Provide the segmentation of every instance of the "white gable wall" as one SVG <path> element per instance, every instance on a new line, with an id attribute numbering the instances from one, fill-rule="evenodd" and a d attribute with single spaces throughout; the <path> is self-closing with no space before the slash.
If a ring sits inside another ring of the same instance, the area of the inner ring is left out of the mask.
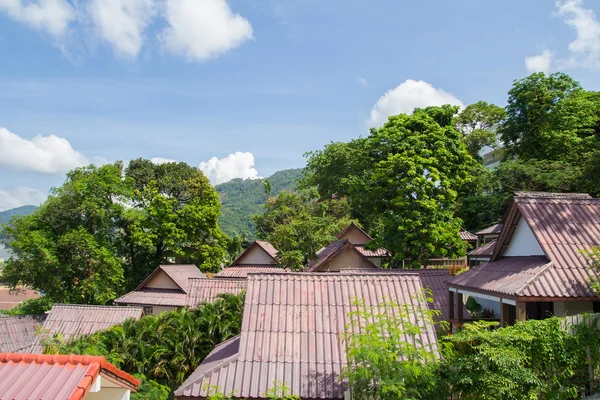
<path id="1" fill-rule="evenodd" d="M 251 264 L 258 265 L 271 264 L 275 264 L 276 262 L 267 252 L 257 245 L 252 247 L 248 252 L 247 250 L 235 264 Z"/>
<path id="2" fill-rule="evenodd" d="M 502 256 L 528 256 L 545 255 L 542 249 L 530 228 L 524 219 L 521 217 L 507 248 Z"/>
<path id="3" fill-rule="evenodd" d="M 146 284 L 144 287 L 148 288 L 167 289 L 180 289 L 170 277 L 161 270 L 148 282 Z"/>
<path id="4" fill-rule="evenodd" d="M 364 233 L 359 229 L 353 226 L 344 233 L 344 234 L 338 237 L 339 240 L 347 240 L 351 243 L 355 245 L 363 245 L 368 243 L 371 239 Z"/>

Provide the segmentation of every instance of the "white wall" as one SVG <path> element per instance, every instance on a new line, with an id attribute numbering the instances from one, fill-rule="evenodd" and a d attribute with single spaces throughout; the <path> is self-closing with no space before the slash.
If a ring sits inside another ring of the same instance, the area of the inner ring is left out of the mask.
<path id="1" fill-rule="evenodd" d="M 520 218 L 517 226 L 508 246 L 503 255 L 504 256 L 524 256 L 545 255 L 537 240 L 526 222 L 524 218 Z"/>
<path id="2" fill-rule="evenodd" d="M 351 243 L 355 245 L 363 245 L 368 243 L 371 239 L 364 233 L 359 229 L 353 226 L 337 239 L 342 240 L 347 240 Z"/>
<path id="3" fill-rule="evenodd" d="M 276 263 L 270 255 L 259 246 L 257 245 L 253 247 L 252 246 L 251 250 L 244 253 L 242 257 L 238 260 L 237 264 L 274 264 Z"/>
<path id="4" fill-rule="evenodd" d="M 167 276 L 163 271 L 159 271 L 144 287 L 150 288 L 167 289 L 179 289 L 179 287 L 174 283 L 172 279 Z"/>

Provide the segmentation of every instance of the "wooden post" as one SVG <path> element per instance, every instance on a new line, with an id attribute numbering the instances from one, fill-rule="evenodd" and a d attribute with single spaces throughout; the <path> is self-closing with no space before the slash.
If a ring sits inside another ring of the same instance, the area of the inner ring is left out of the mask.
<path id="1" fill-rule="evenodd" d="M 516 320 L 519 321 L 525 321 L 526 319 L 526 303 L 524 302 L 516 302 Z"/>
<path id="2" fill-rule="evenodd" d="M 458 322 L 459 326 L 462 327 L 463 323 L 463 318 L 464 320 L 463 313 L 464 306 L 463 299 L 463 294 L 457 292 L 458 298 L 458 305 L 457 303 L 458 310 L 457 308 Z"/>
<path id="3" fill-rule="evenodd" d="M 503 300 L 504 299 L 500 298 L 500 327 L 504 327 L 506 318 L 504 305 Z"/>
<path id="4" fill-rule="evenodd" d="M 454 293 L 451 289 L 449 292 L 449 318 L 451 321 L 455 319 L 455 308 L 454 303 L 455 291 Z"/>

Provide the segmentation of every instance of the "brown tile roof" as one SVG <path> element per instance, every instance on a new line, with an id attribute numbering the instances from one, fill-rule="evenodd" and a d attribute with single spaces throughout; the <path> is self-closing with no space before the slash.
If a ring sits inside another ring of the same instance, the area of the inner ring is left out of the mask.
<path id="1" fill-rule="evenodd" d="M 497 241 L 490 262 L 458 276 L 450 281 L 452 285 L 528 297 L 560 297 L 575 298 L 598 297 L 589 285 L 593 273 L 588 268 L 588 261 L 582 251 L 595 247 L 600 245 L 600 199 L 595 199 L 583 194 L 567 194 L 519 192 L 515 197 L 504 219 L 504 228 Z M 545 257 L 529 257 L 502 257 L 521 218 L 526 222 L 545 254 Z M 490 274 L 497 278 L 493 281 L 488 281 L 480 275 Z"/>
<path id="2" fill-rule="evenodd" d="M 55 304 L 49 312 L 42 326 L 43 333 L 37 337 L 35 343 L 27 350 L 32 353 L 40 353 L 43 351 L 42 340 L 45 337 L 52 337 L 53 335 L 60 334 L 64 341 L 72 340 L 84 335 L 92 334 L 122 323 L 129 318 L 140 319 L 143 313 L 143 308 L 137 307 L 80 305 L 62 304 Z"/>
<path id="3" fill-rule="evenodd" d="M 154 306 L 166 306 L 181 307 L 185 306 L 186 294 L 179 290 L 165 289 L 161 289 L 143 288 L 145 289 L 130 292 L 114 300 L 114 303 L 118 305 L 126 305 L 130 304 Z"/>
<path id="4" fill-rule="evenodd" d="M 307 268 L 306 272 L 313 272 L 326 263 L 330 261 L 347 248 L 351 248 L 364 258 L 366 263 L 372 265 L 373 268 L 377 268 L 359 249 L 347 240 L 335 240 L 330 244 L 322 249 L 317 253 L 317 258 L 310 261 Z"/>
<path id="5" fill-rule="evenodd" d="M 249 273 L 281 273 L 290 272 L 288 269 L 282 268 L 276 265 L 268 264 L 270 265 L 260 264 L 253 265 L 251 264 L 239 264 L 224 268 L 224 269 L 214 275 L 215 278 L 247 278 Z"/>
<path id="6" fill-rule="evenodd" d="M 198 306 L 201 302 L 211 302 L 215 300 L 218 295 L 227 293 L 234 294 L 238 294 L 245 290 L 247 285 L 247 280 L 238 278 L 208 278 L 204 279 L 190 279 L 189 290 L 186 299 L 185 305 L 193 308 Z"/>
<path id="7" fill-rule="evenodd" d="M 483 235 L 500 234 L 503 225 L 504 224 L 500 223 L 488 227 L 476 232 L 476 235 L 482 236 Z"/>
<path id="8" fill-rule="evenodd" d="M 165 265 L 161 265 L 152 272 L 135 290 L 140 290 L 155 276 L 161 271 L 171 278 L 176 285 L 185 293 L 187 292 L 188 278 L 206 278 L 206 276 L 200 271 L 196 265 L 190 264 L 173 264 L 171 265 L 167 264 Z"/>
<path id="9" fill-rule="evenodd" d="M 191 375 L 175 393 L 179 398 L 205 397 L 207 388 L 216 385 L 224 393 L 235 393 L 235 398 L 264 398 L 266 390 L 273 386 L 275 381 L 284 382 L 294 394 L 306 399 L 341 399 L 347 386 L 340 379 L 340 373 L 346 364 L 345 343 L 343 339 L 349 321 L 347 315 L 354 308 L 353 299 L 364 299 L 367 305 L 376 305 L 384 301 L 392 301 L 403 304 L 412 304 L 418 308 L 427 306 L 414 298 L 423 289 L 418 274 L 387 274 L 383 275 L 367 274 L 292 273 L 288 274 L 249 274 L 242 327 L 239 343 L 234 339 L 220 347 L 223 358 L 215 356 L 200 365 L 200 370 Z M 424 332 L 419 339 L 422 345 L 438 351 L 434 325 L 424 326 Z"/>
<path id="10" fill-rule="evenodd" d="M 468 253 L 469 256 L 474 257 L 480 256 L 487 257 L 491 257 L 494 251 L 496 243 L 496 240 L 494 240 L 490 242 L 473 250 Z"/>
<path id="11" fill-rule="evenodd" d="M 17 352 L 32 345 L 35 341 L 37 329 L 41 328 L 45 315 L 37 316 L 16 316 L 0 315 L 0 352 Z"/>
<path id="12" fill-rule="evenodd" d="M 27 354 L 0 353 L 0 399 L 6 399 L 23 400 L 27 399 L 46 400 L 77 400 L 84 399 L 91 389 L 94 382 L 98 376 L 103 376 L 122 387 L 135 391 L 141 382 L 137 379 L 106 361 L 105 357 L 95 356 Z"/>
<path id="13" fill-rule="evenodd" d="M 470 232 L 463 230 L 460 231 L 460 236 L 462 240 L 467 241 L 473 241 L 477 240 L 477 236 Z"/>

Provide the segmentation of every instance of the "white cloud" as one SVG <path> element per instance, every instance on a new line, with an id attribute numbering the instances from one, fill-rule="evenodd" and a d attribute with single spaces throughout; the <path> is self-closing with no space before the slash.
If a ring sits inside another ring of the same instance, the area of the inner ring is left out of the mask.
<path id="1" fill-rule="evenodd" d="M 360 86 L 364 88 L 368 88 L 371 87 L 371 86 L 368 81 L 364 78 L 360 78 L 357 80 Z"/>
<path id="2" fill-rule="evenodd" d="M 402 113 L 411 114 L 415 108 L 420 108 L 430 106 L 440 106 L 446 104 L 458 105 L 464 107 L 463 103 L 453 95 L 441 89 L 434 88 L 431 84 L 423 81 L 417 81 L 408 79 L 404 82 L 395 88 L 390 90 L 384 94 L 372 108 L 368 122 L 372 126 L 378 127 L 384 124 L 390 116 Z"/>
<path id="3" fill-rule="evenodd" d="M 571 41 L 568 46 L 569 54 L 565 57 L 554 59 L 551 51 L 546 50 L 540 55 L 526 58 L 526 67 L 531 71 L 542 71 L 547 72 L 551 70 L 575 68 L 600 69 L 600 21 L 597 20 L 594 10 L 583 8 L 583 0 L 567 0 L 556 2 L 556 15 L 562 18 L 567 25 L 574 29 L 576 36 L 575 40 Z"/>
<path id="4" fill-rule="evenodd" d="M 526 67 L 529 72 L 542 72 L 546 73 L 550 70 L 552 62 L 553 54 L 551 51 L 546 49 L 541 54 L 534 56 L 526 57 L 525 61 Z"/>
<path id="5" fill-rule="evenodd" d="M 254 167 L 255 163 L 253 154 L 249 152 L 237 152 L 221 159 L 214 157 L 207 161 L 199 163 L 199 167 L 214 185 L 226 182 L 236 178 L 249 179 L 259 179 L 258 172 Z"/>
<path id="6" fill-rule="evenodd" d="M 76 167 L 88 164 L 90 161 L 83 155 L 73 149 L 67 140 L 54 135 L 44 136 L 37 136 L 30 140 L 25 139 L 11 132 L 4 128 L 0 128 L 0 168 L 4 168 L 12 170 L 28 171 L 51 174 L 57 174 L 66 172 Z"/>
<path id="7" fill-rule="evenodd" d="M 169 163 L 178 162 L 177 160 L 169 159 L 161 157 L 154 157 L 150 159 L 151 162 L 158 165 L 163 164 Z"/>
<path id="8" fill-rule="evenodd" d="M 26 187 L 18 187 L 11 190 L 0 190 L 0 212 L 9 209 L 26 205 L 38 205 L 46 199 L 48 195 L 38 190 Z"/>
<path id="9" fill-rule="evenodd" d="M 135 58 L 139 53 L 144 40 L 143 35 L 143 31 L 151 22 L 157 10 L 157 5 L 155 0 L 91 0 L 87 8 L 88 12 L 95 27 L 97 34 L 111 45 L 117 55 L 127 58 Z"/>
<path id="10" fill-rule="evenodd" d="M 165 17 L 169 25 L 162 33 L 159 38 L 166 50 L 172 53 L 184 56 L 190 61 L 200 61 L 213 58 L 241 45 L 245 41 L 251 39 L 253 31 L 250 22 L 238 14 L 234 14 L 225 0 L 166 0 Z"/>
<path id="11" fill-rule="evenodd" d="M 25 23 L 36 29 L 44 30 L 56 37 L 63 35 L 66 31 L 68 24 L 75 19 L 75 11 L 68 1 L 64 0 L 38 0 L 34 1 L 12 0 L 0 0 L 0 12 L 4 12 L 10 17 L 20 22 Z"/>

